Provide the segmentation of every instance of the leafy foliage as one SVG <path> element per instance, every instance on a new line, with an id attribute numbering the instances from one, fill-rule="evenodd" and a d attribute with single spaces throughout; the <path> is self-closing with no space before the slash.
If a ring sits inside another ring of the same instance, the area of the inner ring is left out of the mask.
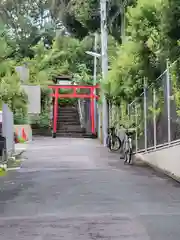
<path id="1" fill-rule="evenodd" d="M 67 1 L 61 0 L 49 0 L 51 8 L 51 14 L 53 18 L 57 19 L 61 19 L 63 23 L 71 34 L 80 39 L 82 39 L 90 33 L 95 31 L 99 31 L 100 27 L 100 0 L 65 0 Z M 123 3 L 128 4 L 132 4 L 133 0 L 126 1 L 122 0 L 112 0 L 108 2 L 107 12 L 108 28 L 109 33 L 119 41 L 121 40 L 121 33 L 122 15 Z"/>
<path id="2" fill-rule="evenodd" d="M 13 110 L 17 109 L 21 109 L 23 114 L 24 113 L 26 112 L 26 108 L 27 98 L 25 94 L 21 88 L 20 89 L 20 85 L 18 77 L 15 71 L 16 62 L 11 59 L 9 59 L 9 55 L 12 50 L 10 46 L 8 44 L 6 40 L 6 36 L 4 34 L 4 30 L 2 26 L 1 25 L 0 42 L 1 46 L 0 55 L 0 107 L 2 107 L 2 102 L 4 102 L 8 104 L 11 108 Z"/>
<path id="3" fill-rule="evenodd" d="M 87 49 L 89 51 L 93 50 L 94 37 L 92 33 L 100 30 L 100 20 L 99 1 L 95 0 L 36 0 L 33 2 L 29 0 L 5 0 L 0 2 L 0 11 L 3 24 L 0 28 L 0 42 L 1 46 L 0 53 L 0 91 L 1 101 L 7 102 L 14 111 L 18 111 L 17 115 L 25 115 L 27 100 L 26 96 L 20 87 L 20 82 L 13 68 L 18 65 L 27 64 L 30 71 L 30 76 L 28 84 L 37 84 L 41 86 L 42 92 L 42 103 L 43 107 L 42 118 L 43 120 L 49 110 L 49 91 L 47 91 L 47 85 L 51 83 L 54 76 L 59 75 L 73 75 L 74 79 L 77 83 L 92 84 L 93 66 L 93 57 L 86 54 Z M 165 68 L 165 61 L 167 57 L 172 61 L 179 57 L 180 49 L 179 45 L 180 35 L 179 29 L 180 25 L 180 8 L 178 0 L 146 0 L 128 1 L 128 5 L 125 18 L 126 26 L 126 40 L 121 44 L 123 13 L 123 9 L 122 4 L 126 1 L 116 0 L 108 1 L 107 9 L 109 38 L 108 39 L 108 51 L 110 71 L 106 80 L 102 85 L 108 97 L 114 104 L 119 105 L 123 102 L 123 105 L 128 102 L 139 96 L 142 91 L 144 78 L 146 78 L 148 85 L 154 83 L 155 87 L 159 88 L 155 80 Z M 100 52 L 100 38 L 98 44 L 98 52 Z M 101 74 L 99 74 L 97 79 L 101 79 Z M 176 69 L 176 74 L 180 70 Z"/>
<path id="4" fill-rule="evenodd" d="M 117 59 L 111 61 L 111 69 L 106 83 L 105 84 L 107 93 L 114 99 L 115 103 L 119 103 L 123 98 L 128 102 L 139 96 L 143 89 L 143 81 L 146 77 L 148 84 L 152 84 L 155 80 L 165 68 L 166 60 L 169 57 L 171 61 L 176 59 L 179 54 L 179 50 L 178 41 L 180 36 L 177 30 L 179 26 L 178 18 L 180 13 L 178 2 L 175 0 L 154 0 L 150 1 L 144 0 L 138 0 L 135 5 L 129 7 L 126 14 L 127 24 L 126 32 L 127 36 L 126 41 L 120 46 Z"/>
<path id="5" fill-rule="evenodd" d="M 43 38 L 45 42 L 50 44 L 55 35 L 55 31 L 53 23 L 49 17 L 49 12 L 47 6 L 47 0 L 37 0 L 33 1 L 29 0 L 5 0 L 0 2 L 0 10 L 1 16 L 0 18 L 8 30 L 8 34 L 11 38 L 11 43 L 14 47 L 14 51 L 11 57 L 24 57 L 28 56 L 33 57 L 33 52 L 30 48 L 35 45 Z M 47 25 L 47 18 L 49 23 Z"/>

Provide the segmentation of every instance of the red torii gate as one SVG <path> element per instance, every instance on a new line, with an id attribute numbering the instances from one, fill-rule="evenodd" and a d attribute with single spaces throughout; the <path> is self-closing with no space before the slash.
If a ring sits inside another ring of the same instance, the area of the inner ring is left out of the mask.
<path id="1" fill-rule="evenodd" d="M 95 90 L 100 87 L 99 86 L 99 85 L 92 86 L 80 85 L 49 85 L 48 87 L 53 90 L 53 93 L 51 95 L 54 99 L 54 104 L 53 123 L 53 137 L 56 138 L 57 126 L 58 107 L 58 98 L 87 98 L 91 100 L 90 105 L 90 110 L 91 124 L 91 128 L 92 134 L 95 134 L 95 126 L 94 117 L 95 113 L 94 104 L 94 100 L 99 98 L 99 96 L 95 94 Z M 63 94 L 59 93 L 59 89 L 73 89 L 73 92 L 71 93 L 67 93 Z M 90 91 L 91 92 L 86 94 L 76 93 L 78 92 L 76 91 L 81 89 L 86 89 Z"/>

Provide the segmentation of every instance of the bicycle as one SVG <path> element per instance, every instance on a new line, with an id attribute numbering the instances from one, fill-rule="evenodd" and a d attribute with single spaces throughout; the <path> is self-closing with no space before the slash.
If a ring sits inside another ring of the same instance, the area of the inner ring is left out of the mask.
<path id="1" fill-rule="evenodd" d="M 124 164 L 129 163 L 127 164 L 132 164 L 132 160 L 133 148 L 133 142 L 132 137 L 134 133 L 135 129 L 131 128 L 132 129 L 125 128 L 125 138 L 123 142 L 123 146 L 124 158 Z"/>
<path id="2" fill-rule="evenodd" d="M 118 151 L 121 147 L 121 142 L 120 138 L 116 135 L 115 131 L 115 127 L 112 127 L 108 129 L 108 136 L 106 140 L 106 144 L 107 146 L 110 150 L 110 151 L 114 152 Z"/>

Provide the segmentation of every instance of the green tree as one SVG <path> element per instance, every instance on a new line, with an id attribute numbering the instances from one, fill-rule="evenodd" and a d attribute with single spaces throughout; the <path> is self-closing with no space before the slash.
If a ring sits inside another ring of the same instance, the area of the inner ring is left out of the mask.
<path id="1" fill-rule="evenodd" d="M 15 72 L 16 61 L 13 60 L 9 58 L 10 55 L 13 50 L 8 44 L 8 42 L 6 42 L 7 38 L 4 33 L 5 33 L 5 30 L 1 24 L 0 31 L 0 42 L 1 46 L 0 53 L 0 107 L 2 107 L 2 103 L 4 102 L 8 104 L 13 111 L 15 111 L 15 109 L 20 109 L 23 114 L 27 113 L 26 112 L 26 108 L 27 98 L 25 94 L 22 90 L 20 86 L 19 78 Z"/>
<path id="2" fill-rule="evenodd" d="M 81 39 L 91 33 L 100 29 L 100 0 L 49 0 L 51 12 L 52 17 L 57 20 L 62 21 L 70 33 L 77 37 Z M 108 30 L 110 34 L 118 40 L 121 41 L 121 27 L 123 16 L 122 17 L 123 11 L 123 2 L 127 2 L 127 4 L 132 4 L 133 0 L 126 1 L 120 0 L 113 0 L 108 2 L 107 12 L 108 24 Z"/>
<path id="3" fill-rule="evenodd" d="M 175 36 L 168 37 L 167 32 L 163 30 L 168 20 L 162 24 L 163 19 L 167 14 L 169 6 L 166 0 L 154 0 L 150 1 L 144 0 L 138 0 L 135 5 L 129 7 L 126 15 L 127 17 L 127 26 L 126 30 L 127 38 L 125 42 L 120 46 L 117 59 L 111 62 L 111 70 L 109 74 L 108 86 L 109 86 L 111 94 L 116 98 L 121 97 L 131 100 L 138 96 L 143 89 L 143 82 L 144 76 L 150 85 L 155 80 L 165 68 L 165 61 L 168 56 L 168 48 L 174 46 L 177 53 L 177 37 Z M 170 41 L 171 45 L 168 44 Z"/>
<path id="4" fill-rule="evenodd" d="M 55 35 L 55 26 L 52 20 L 49 16 L 49 11 L 48 6 L 46 0 L 37 0 L 33 1 L 29 0 L 6 0 L 0 2 L 0 7 L 1 19 L 8 29 L 8 33 L 13 40 L 15 50 L 13 56 L 14 57 L 26 57 L 28 56 L 33 57 L 33 53 L 31 47 L 35 45 L 43 38 L 46 43 L 50 44 Z"/>

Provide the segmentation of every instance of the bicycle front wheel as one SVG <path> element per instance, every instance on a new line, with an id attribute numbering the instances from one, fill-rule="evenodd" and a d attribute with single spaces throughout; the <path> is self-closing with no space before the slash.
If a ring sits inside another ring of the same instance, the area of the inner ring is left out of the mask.
<path id="1" fill-rule="evenodd" d="M 133 147 L 129 146 L 128 147 L 125 151 L 124 161 L 125 165 L 126 163 L 131 164 L 132 162 L 132 148 Z"/>
<path id="2" fill-rule="evenodd" d="M 118 136 L 114 136 L 110 139 L 109 144 L 109 148 L 110 150 L 116 152 L 114 151 L 118 151 L 121 147 L 121 141 L 119 137 Z"/>

